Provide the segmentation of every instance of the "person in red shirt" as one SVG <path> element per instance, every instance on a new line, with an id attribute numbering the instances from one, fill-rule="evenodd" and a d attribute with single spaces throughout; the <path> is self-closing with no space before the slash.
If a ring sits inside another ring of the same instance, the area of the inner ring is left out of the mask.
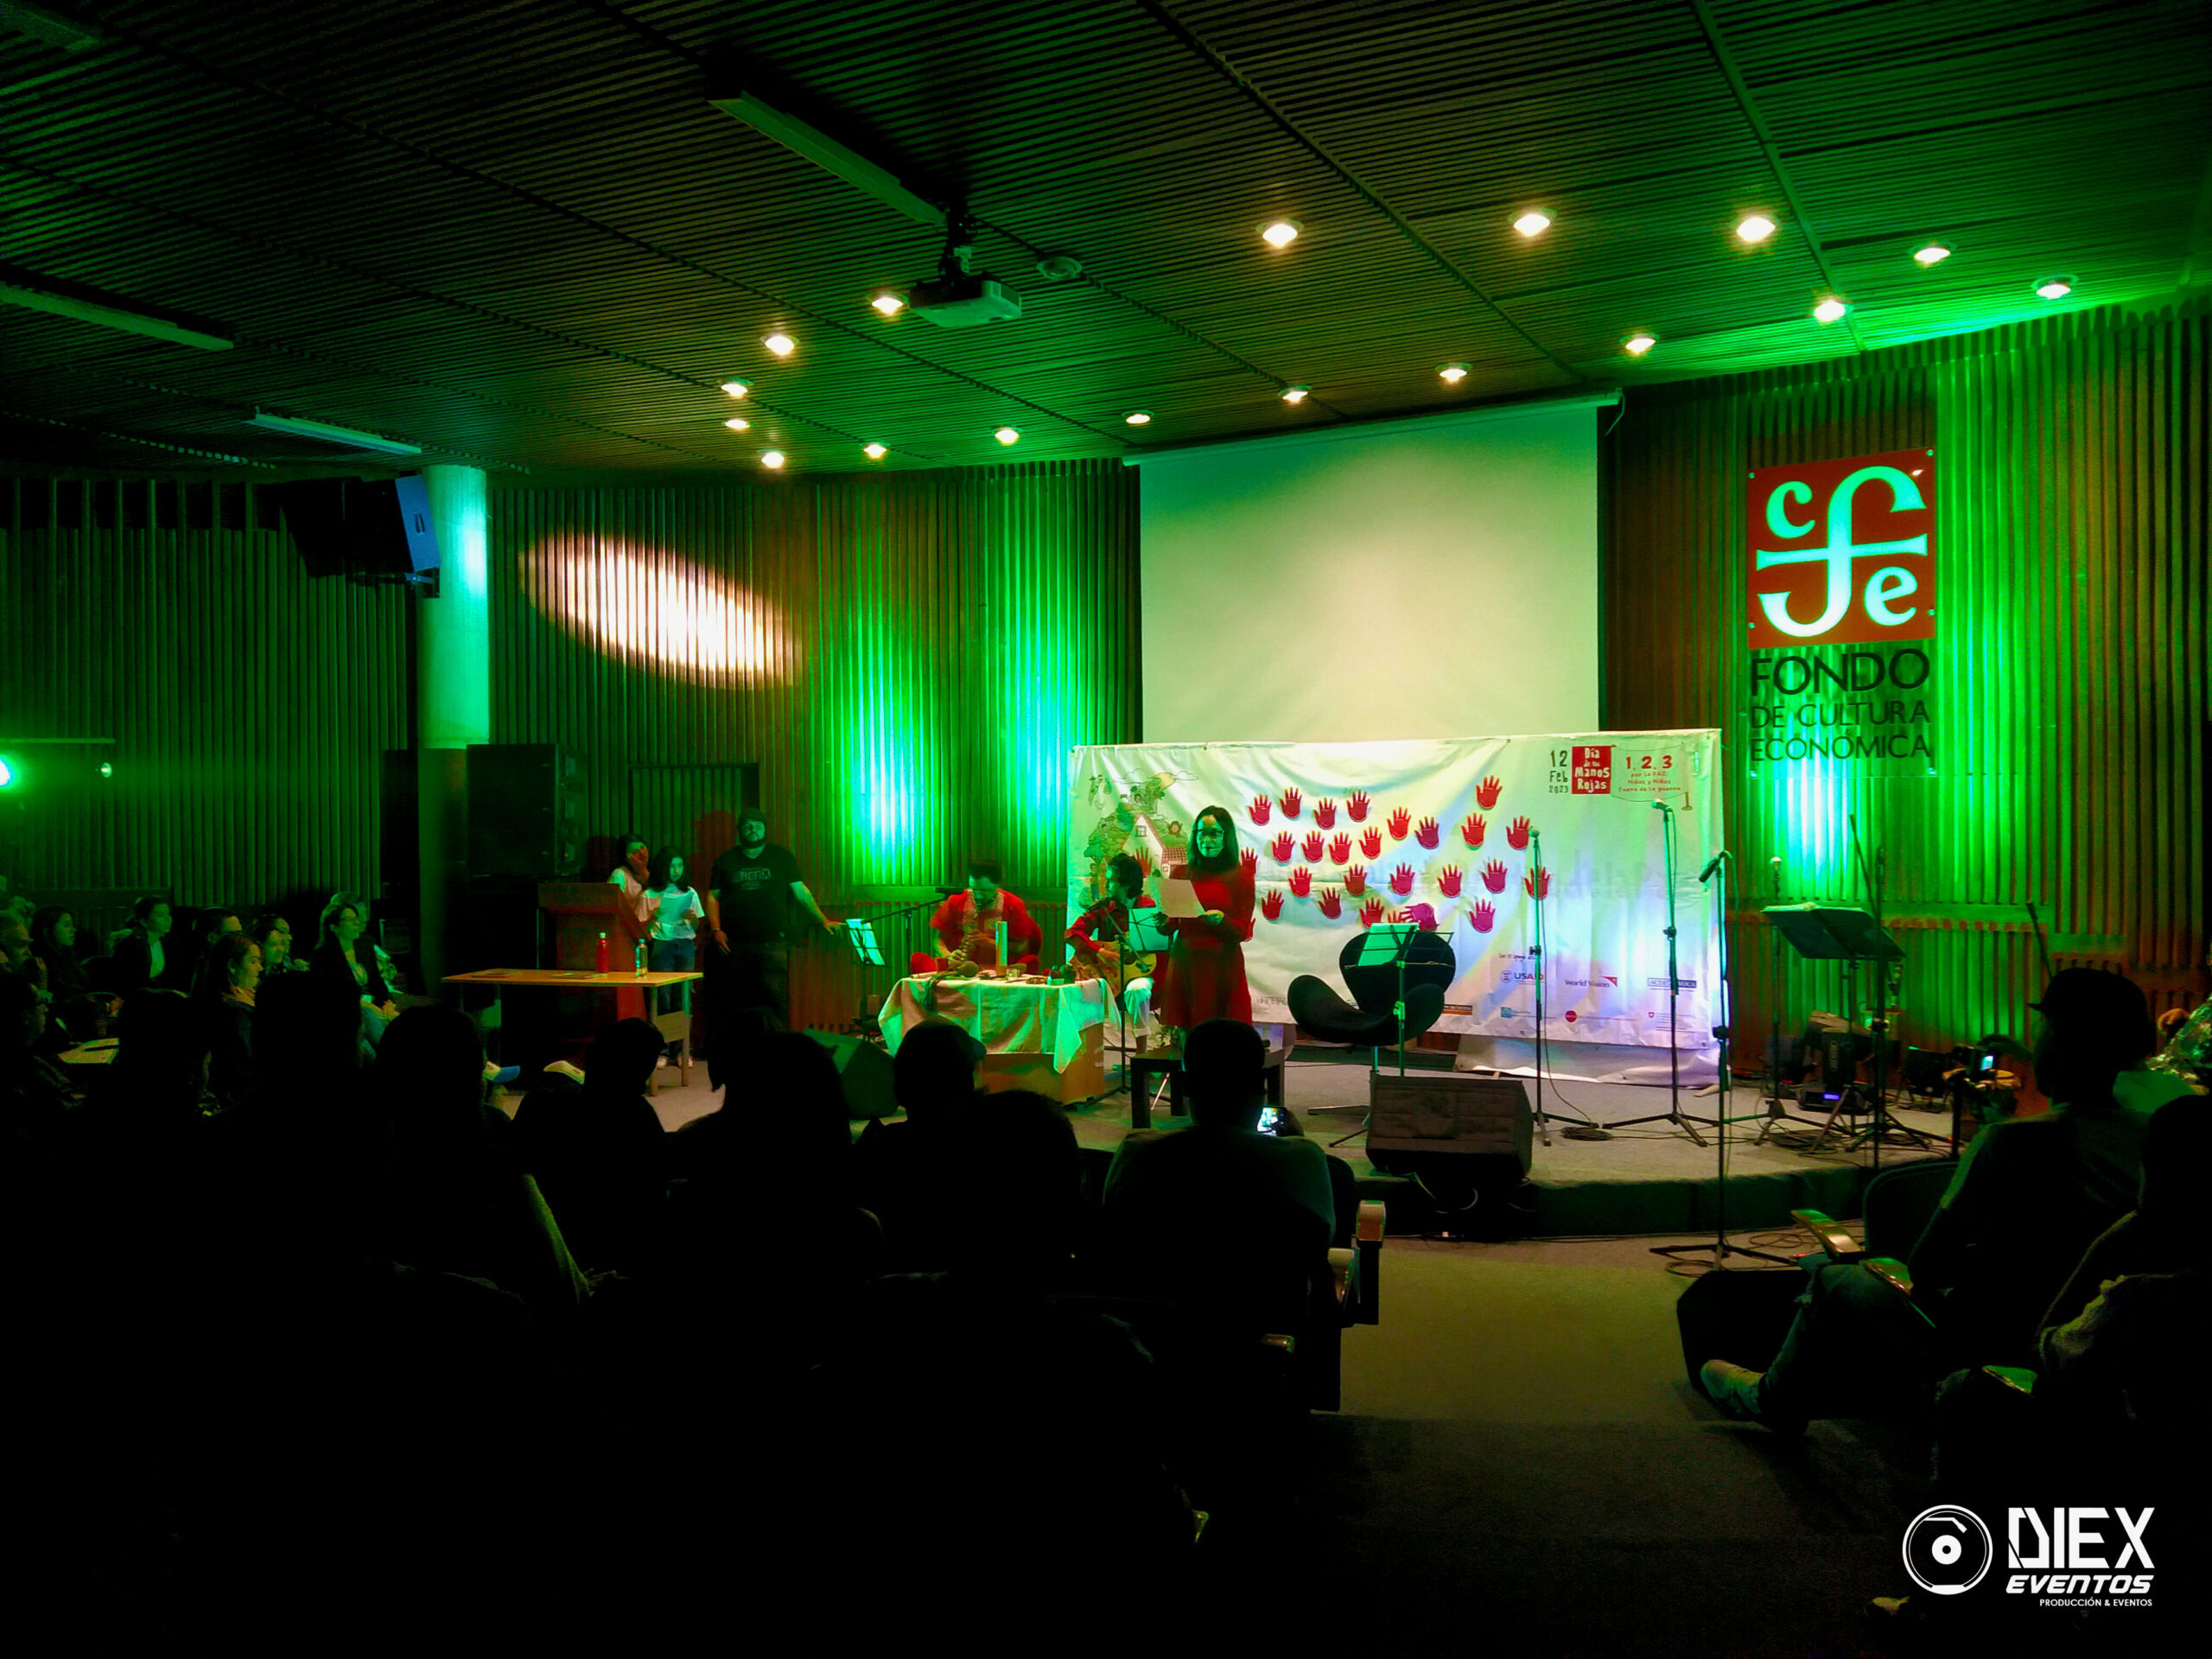
<path id="1" fill-rule="evenodd" d="M 1041 930 L 1019 897 L 1000 885 L 1000 867 L 994 861 L 980 860 L 969 863 L 967 889 L 947 899 L 932 915 L 931 924 L 944 954 L 937 957 L 918 951 L 910 957 L 910 970 L 918 974 L 943 971 L 956 956 L 981 966 L 997 963 L 996 927 L 1004 923 L 1008 958 L 1016 965 L 1028 969 L 1037 967 L 1042 942 Z"/>
<path id="2" fill-rule="evenodd" d="M 1254 880 L 1240 861 L 1232 817 L 1225 808 L 1211 804 L 1199 813 L 1192 826 L 1189 862 L 1171 867 L 1168 878 L 1191 880 L 1205 913 L 1196 918 L 1166 918 L 1164 924 L 1173 941 L 1160 977 L 1157 1012 L 1161 1024 L 1179 1033 L 1213 1018 L 1229 1018 L 1249 1024 L 1253 1014 L 1241 946 L 1253 932 Z"/>
<path id="3" fill-rule="evenodd" d="M 1130 854 L 1116 854 L 1108 863 L 1108 895 L 1085 910 L 1065 934 L 1078 963 L 1120 986 L 1130 1033 L 1141 1038 L 1150 1031 L 1149 1018 L 1156 965 L 1151 956 L 1128 953 L 1122 944 L 1128 934 L 1134 910 L 1154 908 L 1154 900 L 1142 892 L 1144 868 Z"/>

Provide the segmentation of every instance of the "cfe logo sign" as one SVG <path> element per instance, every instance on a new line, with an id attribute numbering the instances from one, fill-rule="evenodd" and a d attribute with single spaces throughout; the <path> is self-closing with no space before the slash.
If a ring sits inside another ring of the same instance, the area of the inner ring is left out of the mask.
<path id="1" fill-rule="evenodd" d="M 1747 524 L 1750 645 L 1754 650 L 1818 645 L 1860 645 L 1933 638 L 1936 588 L 1935 462 L 1932 450 L 1916 449 L 1872 456 L 1763 468 L 1750 474 Z"/>

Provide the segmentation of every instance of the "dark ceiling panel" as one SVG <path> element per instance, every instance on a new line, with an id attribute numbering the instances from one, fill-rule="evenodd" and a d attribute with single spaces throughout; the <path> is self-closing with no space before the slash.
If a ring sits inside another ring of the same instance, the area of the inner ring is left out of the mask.
<path id="1" fill-rule="evenodd" d="M 857 1 L 562 0 L 491 8 L 414 0 L 340 4 L 117 3 L 99 10 L 107 44 L 79 54 L 0 35 L 0 260 L 219 321 L 239 344 L 216 354 L 0 306 L 6 461 L 105 467 L 382 466 L 244 425 L 256 407 L 336 421 L 499 467 L 713 475 L 781 448 L 797 469 L 861 466 L 861 442 L 887 443 L 892 467 L 1084 456 L 1539 392 L 1798 363 L 2044 312 L 2030 283 L 2055 270 L 2080 278 L 2076 304 L 2154 298 L 2183 281 L 2212 146 L 2212 72 L 2199 5 L 1723 0 L 1691 3 L 1249 3 L 1249 0 Z M 962 192 L 981 222 L 977 258 L 1024 295 L 1022 321 L 960 331 L 869 310 L 866 296 L 931 271 L 938 237 L 704 101 L 736 49 L 802 90 L 852 140 L 902 175 Z M 1745 250 L 1732 226 L 1753 207 L 1781 223 L 1770 246 Z M 1267 251 L 1255 229 L 1281 213 L 1306 226 L 1288 251 Z M 1833 284 L 1853 306 L 1847 323 L 1818 325 L 1809 308 Z M 1929 235 L 1952 240 L 1958 256 L 1924 272 L 1908 256 Z M 1084 264 L 1077 281 L 1047 283 L 1036 260 L 1065 251 Z M 1557 219 L 1534 243 L 1509 226 L 1532 203 Z M 1631 327 L 1662 342 L 1641 361 L 1618 349 Z M 774 328 L 800 341 L 781 361 L 760 343 Z"/>

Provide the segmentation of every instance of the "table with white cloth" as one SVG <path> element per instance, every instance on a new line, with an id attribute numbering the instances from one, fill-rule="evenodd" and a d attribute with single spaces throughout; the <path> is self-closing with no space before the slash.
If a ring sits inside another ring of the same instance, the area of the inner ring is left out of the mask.
<path id="1" fill-rule="evenodd" d="M 1039 978 L 1014 979 L 911 976 L 900 980 L 886 1000 L 878 1020 L 887 1048 L 894 1055 L 904 1035 L 931 1017 L 957 1024 L 982 1042 L 984 1085 L 988 1090 L 1028 1089 L 1068 1103 L 1096 1097 L 1104 1092 L 1103 1027 L 1108 1011 L 1106 984 L 1099 980 L 1058 983 Z"/>

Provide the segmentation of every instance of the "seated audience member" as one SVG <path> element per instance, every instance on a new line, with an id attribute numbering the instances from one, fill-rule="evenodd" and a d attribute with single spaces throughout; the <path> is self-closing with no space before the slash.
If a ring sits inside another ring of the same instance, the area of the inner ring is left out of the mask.
<path id="1" fill-rule="evenodd" d="M 198 985 L 200 968 L 209 950 L 221 937 L 243 931 L 238 914 L 218 906 L 188 912 L 187 924 L 174 930 L 169 940 L 172 982 L 188 991 Z"/>
<path id="2" fill-rule="evenodd" d="M 21 976 L 0 975 L 0 1113 L 4 1113 L 4 1142 L 16 1158 L 45 1159 L 60 1151 L 73 1099 L 66 1078 L 39 1051 L 47 1029 L 48 1006 L 35 986 Z"/>
<path id="3" fill-rule="evenodd" d="M 31 928 L 12 911 L 0 914 L 0 971 L 22 977 L 37 985 L 44 979 L 43 966 L 35 952 Z"/>
<path id="4" fill-rule="evenodd" d="M 771 1251 L 779 1335 L 772 1353 L 753 1350 L 746 1362 L 757 1374 L 791 1379 L 820 1358 L 823 1333 L 839 1325 L 853 1287 L 877 1272 L 880 1255 L 880 1229 L 852 1197 L 852 1139 L 842 1084 L 828 1050 L 802 1033 L 773 1033 L 753 1038 L 729 1056 L 728 1084 L 718 1109 L 688 1123 L 668 1137 L 677 1179 L 670 1191 L 659 1249 L 648 1272 L 664 1362 L 674 1370 L 725 1367 L 728 1350 L 739 1338 L 726 1318 L 732 1297 L 760 1281 L 764 1248 Z"/>
<path id="5" fill-rule="evenodd" d="M 379 954 L 363 939 L 367 912 L 356 904 L 334 900 L 322 915 L 310 969 L 337 987 L 352 987 L 362 1008 L 362 1041 L 374 1050 L 388 1025 L 397 1017 L 398 1010 L 381 971 Z"/>
<path id="6" fill-rule="evenodd" d="M 227 1109 L 245 1103 L 252 1074 L 254 1018 L 257 990 L 264 972 L 260 947 L 242 931 L 219 935 L 203 958 L 193 994 L 207 1023 L 210 1048 L 209 1091 L 219 1105 Z"/>
<path id="7" fill-rule="evenodd" d="M 279 912 L 268 912 L 257 917 L 246 931 L 262 949 L 264 979 L 270 979 L 283 973 L 305 970 L 309 963 L 293 955 L 293 931 L 288 919 Z"/>
<path id="8" fill-rule="evenodd" d="M 1861 1263 L 1825 1263 L 1808 1272 L 1789 1333 L 1764 1374 L 1725 1359 L 1707 1362 L 1700 1375 L 1707 1393 L 1728 1412 L 1793 1431 L 1810 1416 L 1923 1400 L 1935 1380 L 1960 1363 L 2018 1364 L 2031 1358 L 2040 1318 L 2090 1243 L 2132 1205 L 2141 1178 L 2142 1141 L 2152 1113 L 2185 1087 L 2142 1066 L 2154 1038 L 2144 993 L 2121 976 L 2071 968 L 2053 976 L 2039 1005 L 2043 1025 L 2034 1057 L 2037 1084 L 2054 1103 L 2049 1114 L 1991 1123 L 1968 1146 L 1942 1202 L 1912 1254 L 1910 1300 Z"/>
<path id="9" fill-rule="evenodd" d="M 130 920 L 110 939 L 108 984 L 103 988 L 124 995 L 152 986 L 174 983 L 166 940 L 171 931 L 173 917 L 170 906 L 165 899 L 148 896 L 135 902 Z"/>
<path id="10" fill-rule="evenodd" d="M 1993 1497 L 2008 1488 L 2024 1445 L 2065 1446 L 2072 1472 L 2140 1480 L 2172 1461 L 2198 1438 L 2200 1384 L 2189 1361 L 2203 1329 L 2212 1243 L 2194 1215 L 2196 1187 L 2212 1153 L 2212 1102 L 2192 1097 L 2171 1100 L 2154 1114 L 2144 1138 L 2138 1205 L 2092 1243 L 2044 1314 L 2027 1390 L 1974 1363 L 1946 1377 L 1936 1396 L 1935 1446 L 1937 1482 L 1951 1497 Z"/>
<path id="11" fill-rule="evenodd" d="M 1256 1127 L 1264 1103 L 1266 1041 L 1253 1027 L 1226 1019 L 1205 1021 L 1191 1033 L 1185 1047 L 1185 1087 L 1193 1122 L 1186 1129 L 1133 1132 L 1119 1147 L 1107 1177 L 1096 1262 L 1102 1283 L 1121 1293 L 1188 1305 L 1236 1324 L 1288 1332 L 1302 1320 L 1316 1275 L 1324 1273 L 1334 1228 L 1334 1207 L 1325 1154 L 1304 1138 L 1262 1134 Z"/>
<path id="12" fill-rule="evenodd" d="M 455 1009 L 426 1005 L 392 1020 L 366 1084 L 371 1102 L 389 1125 L 389 1149 L 382 1178 L 382 1255 L 416 1268 L 488 1280 L 548 1318 L 573 1313 L 580 1307 L 588 1289 L 536 1183 L 518 1169 L 505 1137 L 512 1127 L 485 1101 L 484 1048 L 473 1021 Z"/>
<path id="13" fill-rule="evenodd" d="M 872 1120 L 854 1147 L 855 1192 L 862 1205 L 876 1215 L 883 1229 L 887 1268 L 894 1271 L 935 1271 L 947 1265 L 953 1211 L 963 1202 L 958 1177 L 967 1118 L 976 1100 L 976 1071 L 984 1056 L 983 1046 L 962 1027 L 929 1020 L 906 1034 L 893 1061 L 893 1090 L 906 1121 Z"/>
<path id="14" fill-rule="evenodd" d="M 928 973 L 947 969 L 957 960 L 982 967 L 998 963 L 997 928 L 1004 925 L 1007 960 L 1019 967 L 1035 969 L 1042 946 L 1042 931 L 1019 896 L 1000 886 L 1000 865 L 991 861 L 977 860 L 968 864 L 966 889 L 945 899 L 932 915 L 931 925 L 938 938 L 943 954 L 914 953 L 909 962 L 913 972 Z"/>
<path id="15" fill-rule="evenodd" d="M 555 1078 L 530 1091 L 517 1111 L 514 1124 L 522 1163 L 536 1179 L 577 1262 L 591 1272 L 642 1266 L 653 1247 L 669 1173 L 667 1136 L 645 1093 L 662 1052 L 662 1036 L 650 1021 L 622 1020 L 601 1031 L 590 1044 L 582 1086 Z"/>

